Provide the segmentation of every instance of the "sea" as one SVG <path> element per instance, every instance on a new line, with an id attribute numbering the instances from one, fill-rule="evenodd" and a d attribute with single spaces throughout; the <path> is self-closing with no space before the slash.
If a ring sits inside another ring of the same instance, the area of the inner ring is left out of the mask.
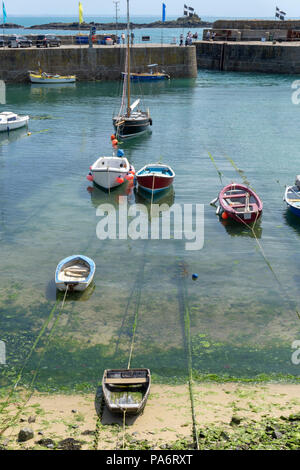
<path id="1" fill-rule="evenodd" d="M 299 105 L 292 103 L 293 85 L 298 76 L 239 73 L 199 70 L 197 79 L 179 79 L 142 85 L 132 93 L 143 97 L 144 106 L 150 109 L 153 124 L 151 133 L 119 144 L 136 171 L 149 163 L 161 162 L 170 165 L 176 173 L 173 187 L 158 200 L 151 201 L 134 189 L 130 182 L 109 193 L 102 191 L 86 179 L 91 164 L 100 156 L 111 155 L 112 116 L 121 104 L 120 82 L 89 82 L 63 86 L 44 86 L 25 84 L 11 84 L 6 86 L 6 103 L 0 109 L 30 116 L 29 128 L 0 135 L 0 382 L 1 391 L 15 384 L 50 392 L 91 391 L 96 389 L 105 368 L 126 367 L 131 353 L 131 367 L 150 367 L 155 383 L 185 383 L 188 376 L 190 352 L 194 380 L 299 381 L 297 346 L 300 340 L 299 299 L 300 265 L 300 220 L 289 212 L 283 200 L 285 186 L 293 183 L 299 171 Z M 262 216 L 253 230 L 219 218 L 210 203 L 229 182 L 246 182 L 258 193 L 264 204 Z M 99 224 L 108 210 L 118 222 L 120 211 L 125 209 L 146 211 L 146 220 L 150 224 L 156 216 L 152 212 L 153 204 L 163 205 L 163 214 L 170 214 L 170 237 L 151 239 L 140 227 L 141 235 L 120 238 L 112 233 L 108 239 L 101 239 Z M 55 289 L 54 274 L 58 261 L 72 254 L 83 254 L 92 258 L 97 267 L 93 285 L 83 294 L 69 293 L 65 300 Z M 193 211 L 193 224 L 182 234 L 173 215 L 174 211 Z M 199 248 L 192 251 L 186 246 L 197 226 L 199 231 Z M 52 21 L 53 18 L 26 18 L 27 24 Z M 25 25 L 25 18 L 11 19 Z"/>

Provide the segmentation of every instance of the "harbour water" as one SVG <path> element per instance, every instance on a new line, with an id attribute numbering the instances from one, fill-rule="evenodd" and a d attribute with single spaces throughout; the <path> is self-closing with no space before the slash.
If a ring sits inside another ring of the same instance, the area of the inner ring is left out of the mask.
<path id="1" fill-rule="evenodd" d="M 184 318 L 185 308 L 189 309 L 191 329 L 193 365 L 196 378 L 226 380 L 230 377 L 255 380 L 265 378 L 297 380 L 300 368 L 291 361 L 293 341 L 300 340 L 299 299 L 300 224 L 287 211 L 282 199 L 285 185 L 292 183 L 299 172 L 298 135 L 299 107 L 291 102 L 293 76 L 219 73 L 200 71 L 196 80 L 181 79 L 143 85 L 145 104 L 150 108 L 153 121 L 153 133 L 121 145 L 135 169 L 159 160 L 171 166 L 176 173 L 174 189 L 163 202 L 170 204 L 205 204 L 205 236 L 203 250 L 187 252 L 184 240 L 99 240 L 96 235 L 98 218 L 95 211 L 100 204 L 111 203 L 118 210 L 118 195 L 128 196 L 129 202 L 143 202 L 129 187 L 108 194 L 92 188 L 86 177 L 90 165 L 100 156 L 111 153 L 112 113 L 120 104 L 119 83 L 79 83 L 63 87 L 7 85 L 7 104 L 2 109 L 30 115 L 29 135 L 23 130 L 0 135 L 0 339 L 6 343 L 7 364 L 1 367 L 0 386 L 6 386 L 13 382 L 23 365 L 21 384 L 28 384 L 33 379 L 38 390 L 94 390 L 106 367 L 126 367 L 135 323 L 136 329 L 131 366 L 151 368 L 155 382 L 185 382 L 187 375 Z M 247 228 L 220 221 L 209 204 L 224 184 L 247 179 L 263 200 L 264 212 L 255 232 L 257 240 Z M 80 252 L 94 259 L 97 266 L 95 286 L 82 296 L 69 295 L 61 315 L 57 309 L 36 346 L 33 346 L 57 300 L 53 279 L 56 265 L 63 257 Z M 192 273 L 199 273 L 198 281 L 192 281 Z M 187 292 L 188 305 L 184 302 L 183 289 Z M 221 174 L 221 181 L 209 153 Z"/>

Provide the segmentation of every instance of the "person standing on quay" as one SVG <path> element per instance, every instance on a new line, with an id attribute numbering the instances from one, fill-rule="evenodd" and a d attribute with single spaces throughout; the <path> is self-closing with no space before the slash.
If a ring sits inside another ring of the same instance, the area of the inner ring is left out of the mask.
<path id="1" fill-rule="evenodd" d="M 125 45 L 125 36 L 124 31 L 121 35 L 122 44 Z"/>
<path id="2" fill-rule="evenodd" d="M 183 46 L 183 35 L 181 32 L 180 37 L 180 46 Z"/>
<path id="3" fill-rule="evenodd" d="M 134 34 L 132 30 L 131 35 L 131 45 L 133 45 L 134 41 Z"/>

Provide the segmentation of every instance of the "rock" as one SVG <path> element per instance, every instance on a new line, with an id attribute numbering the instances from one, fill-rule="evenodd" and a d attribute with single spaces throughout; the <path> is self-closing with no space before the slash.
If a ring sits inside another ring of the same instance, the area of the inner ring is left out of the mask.
<path id="1" fill-rule="evenodd" d="M 78 429 L 79 427 L 79 425 L 75 424 L 73 425 L 72 426 L 73 429 Z"/>
<path id="2" fill-rule="evenodd" d="M 62 450 L 80 450 L 82 445 L 81 442 L 72 438 L 66 438 L 58 443 L 58 448 Z"/>
<path id="3" fill-rule="evenodd" d="M 94 435 L 95 433 L 95 431 L 90 430 L 86 430 L 82 432 L 82 435 Z"/>
<path id="4" fill-rule="evenodd" d="M 36 421 L 36 417 L 34 416 L 30 416 L 28 419 L 28 423 L 34 423 Z"/>
<path id="5" fill-rule="evenodd" d="M 39 431 L 38 434 L 39 435 L 43 436 L 45 434 L 41 431 Z"/>
<path id="6" fill-rule="evenodd" d="M 277 430 L 274 430 L 272 433 L 272 437 L 275 439 L 281 439 L 284 435 L 283 433 Z"/>
<path id="7" fill-rule="evenodd" d="M 240 416 L 233 415 L 230 423 L 231 426 L 239 425 L 241 423 L 242 419 L 243 418 L 238 417 Z"/>
<path id="8" fill-rule="evenodd" d="M 77 413 L 77 410 L 76 409 L 72 409 L 72 413 L 75 413 L 73 414 Z"/>
<path id="9" fill-rule="evenodd" d="M 43 438 L 45 439 L 41 439 L 36 443 L 38 444 L 45 447 L 49 448 L 49 446 L 53 446 L 51 448 L 55 447 L 54 446 L 54 442 L 53 440 L 48 438 Z"/>
<path id="10" fill-rule="evenodd" d="M 24 418 L 20 418 L 20 422 L 25 422 L 28 421 Z"/>
<path id="11" fill-rule="evenodd" d="M 34 437 L 34 433 L 32 429 L 30 428 L 22 428 L 19 432 L 18 437 L 18 441 L 20 442 L 24 442 L 33 438 Z"/>
<path id="12" fill-rule="evenodd" d="M 223 430 L 220 435 L 221 438 L 227 441 L 231 440 L 230 439 L 229 435 L 225 432 Z"/>
<path id="13" fill-rule="evenodd" d="M 295 413 L 297 414 L 293 414 L 289 415 L 288 420 L 289 421 L 300 421 L 300 413 Z"/>

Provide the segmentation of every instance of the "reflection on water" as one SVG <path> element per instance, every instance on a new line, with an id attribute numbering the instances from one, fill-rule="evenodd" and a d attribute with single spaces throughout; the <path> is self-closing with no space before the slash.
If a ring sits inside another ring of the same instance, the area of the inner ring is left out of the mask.
<path id="1" fill-rule="evenodd" d="M 284 213 L 284 219 L 287 224 L 294 229 L 295 232 L 299 235 L 300 235 L 300 217 L 296 216 L 292 211 L 287 208 L 286 209 Z"/>
<path id="2" fill-rule="evenodd" d="M 274 271 L 281 280 L 289 279 L 288 293 L 280 288 L 246 227 L 219 223 L 213 211 L 205 206 L 205 241 L 202 251 L 186 251 L 184 240 L 99 240 L 95 234 L 99 219 L 95 210 L 100 204 L 110 203 L 119 211 L 119 196 L 128 196 L 128 202 L 151 206 L 151 202 L 127 183 L 108 193 L 91 185 L 87 188 L 86 173 L 92 161 L 111 150 L 112 114 L 114 107 L 120 107 L 119 83 L 79 83 L 73 88 L 34 89 L 29 85 L 12 85 L 7 87 L 7 103 L 3 110 L 18 108 L 18 113 L 38 117 L 30 121 L 31 136 L 27 138 L 25 129 L 1 137 L 6 145 L 0 145 L 0 338 L 8 344 L 8 367 L 0 370 L 2 385 L 12 381 L 54 306 L 57 296 L 52 282 L 57 262 L 72 253 L 83 253 L 96 261 L 95 290 L 88 291 L 79 298 L 70 295 L 58 320 L 49 325 L 56 325 L 48 345 L 48 328 L 26 367 L 23 383 L 30 381 L 42 350 L 47 349 L 36 381 L 39 389 L 86 389 L 97 384 L 104 368 L 127 367 L 136 310 L 138 313 L 132 367 L 151 367 L 155 379 L 185 381 L 187 372 L 182 310 L 180 305 L 177 274 L 179 262 L 184 262 L 189 305 L 194 372 L 249 377 L 264 373 L 299 375 L 299 369 L 291 364 L 291 344 L 300 334 L 298 317 L 300 260 L 298 221 L 282 207 L 282 189 L 275 181 L 289 181 L 290 175 L 298 173 L 298 161 L 285 158 L 297 151 L 298 122 L 296 118 L 297 108 L 291 104 L 289 78 L 250 74 L 246 75 L 200 72 L 197 81 L 173 80 L 156 88 L 152 84 L 144 89 L 153 120 L 152 134 L 124 142 L 125 154 L 136 170 L 158 159 L 177 170 L 173 188 L 153 201 L 160 204 L 178 204 L 204 204 L 213 199 L 220 188 L 218 175 L 209 157 L 210 152 L 222 174 L 224 185 L 241 178 L 224 155 L 228 155 L 244 173 L 264 202 L 263 218 L 256 225 L 255 232 Z M 198 281 L 192 281 L 192 273 L 199 273 Z"/>
<path id="3" fill-rule="evenodd" d="M 220 222 L 224 227 L 228 234 L 233 237 L 237 236 L 255 238 L 260 239 L 262 236 L 261 218 L 254 224 L 256 225 L 248 226 L 244 225 L 246 224 L 241 224 L 236 221 L 232 220 L 224 220 L 220 217 Z"/>

